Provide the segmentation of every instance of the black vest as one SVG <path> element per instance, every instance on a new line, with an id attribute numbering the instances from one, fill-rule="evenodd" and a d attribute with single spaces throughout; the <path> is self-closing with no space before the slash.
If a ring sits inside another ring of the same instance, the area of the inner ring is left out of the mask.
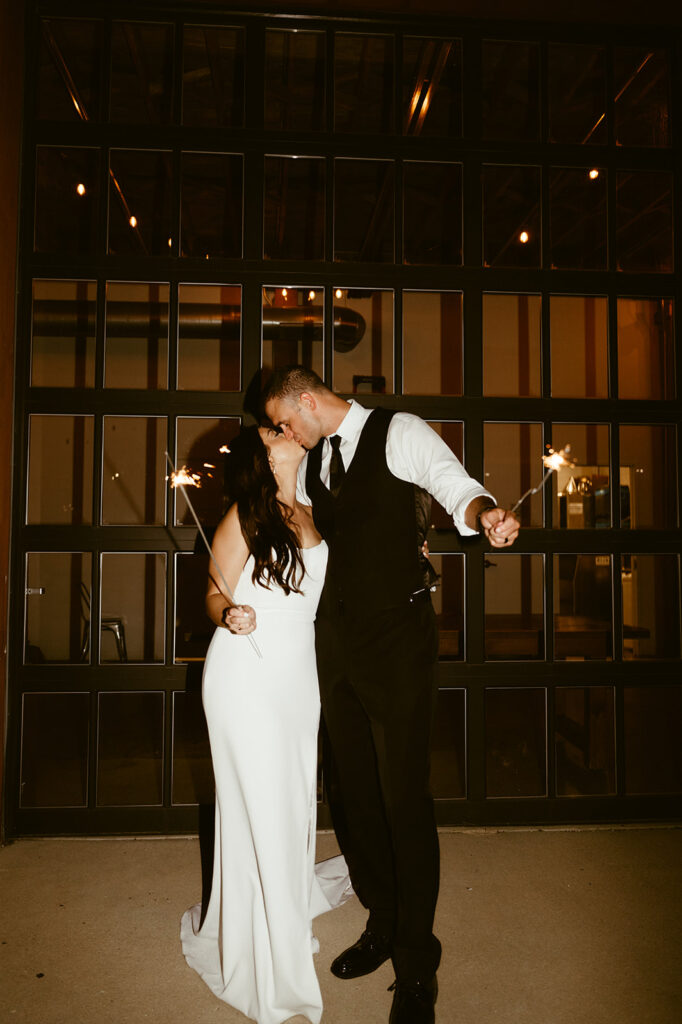
<path id="1" fill-rule="evenodd" d="M 315 525 L 329 546 L 329 558 L 325 586 L 320 608 L 321 614 L 334 607 L 340 600 L 346 608 L 357 608 L 360 613 L 396 607 L 405 603 L 410 594 L 424 586 L 423 575 L 419 565 L 414 486 L 397 478 L 389 471 L 386 459 L 386 438 L 393 411 L 375 408 L 366 421 L 353 459 L 347 471 L 340 490 L 335 499 L 320 478 L 322 440 L 309 452 L 306 473 L 306 490 L 312 502 Z"/>

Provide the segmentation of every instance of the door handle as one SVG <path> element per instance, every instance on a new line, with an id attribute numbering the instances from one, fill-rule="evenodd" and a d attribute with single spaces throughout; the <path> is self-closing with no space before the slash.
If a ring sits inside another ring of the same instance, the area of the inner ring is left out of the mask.
<path id="1" fill-rule="evenodd" d="M 25 589 L 25 596 L 40 596 L 45 594 L 46 588 L 42 587 L 36 588 L 29 587 Z"/>

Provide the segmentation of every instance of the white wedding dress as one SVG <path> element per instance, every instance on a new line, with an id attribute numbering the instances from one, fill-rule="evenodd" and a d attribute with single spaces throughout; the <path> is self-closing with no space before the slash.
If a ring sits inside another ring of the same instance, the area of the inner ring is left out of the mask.
<path id="1" fill-rule="evenodd" d="M 323 543 L 302 551 L 306 571 L 300 594 L 286 594 L 277 586 L 268 589 L 252 583 L 253 558 L 249 558 L 233 594 L 236 603 L 253 605 L 258 620 L 253 636 L 261 653 L 260 659 L 247 638 L 217 627 L 210 645 L 203 674 L 203 698 L 209 732 L 216 787 L 216 831 L 212 891 L 203 923 L 200 904 L 185 912 L 181 926 L 182 949 L 187 960 L 217 996 L 260 1024 L 281 1024 L 298 1013 L 318 1024 L 323 1007 L 313 961 L 312 918 L 346 900 L 352 893 L 344 860 L 340 856 L 315 867 L 317 736 L 320 709 L 314 643 L 314 620 L 326 569 L 327 546 Z"/>

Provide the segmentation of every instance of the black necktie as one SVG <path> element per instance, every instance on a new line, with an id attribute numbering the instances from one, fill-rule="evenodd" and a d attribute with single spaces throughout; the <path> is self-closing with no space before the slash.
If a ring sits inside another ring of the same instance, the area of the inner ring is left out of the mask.
<path id="1" fill-rule="evenodd" d="M 341 438 L 338 434 L 329 438 L 332 451 L 330 465 L 330 470 L 329 485 L 332 495 L 336 497 L 341 487 L 345 474 L 345 469 L 340 451 Z"/>

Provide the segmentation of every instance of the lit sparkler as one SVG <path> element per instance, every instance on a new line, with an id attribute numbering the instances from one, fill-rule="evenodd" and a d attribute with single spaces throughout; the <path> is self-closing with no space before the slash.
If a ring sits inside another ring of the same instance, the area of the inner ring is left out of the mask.
<path id="1" fill-rule="evenodd" d="M 571 445 L 566 443 L 565 447 L 557 451 L 548 446 L 548 454 L 542 457 L 542 461 L 546 471 L 539 484 L 536 486 L 527 490 L 512 507 L 511 512 L 515 513 L 524 501 L 530 496 L 540 491 L 544 484 L 551 474 L 560 468 L 575 465 L 575 460 L 570 458 Z"/>

